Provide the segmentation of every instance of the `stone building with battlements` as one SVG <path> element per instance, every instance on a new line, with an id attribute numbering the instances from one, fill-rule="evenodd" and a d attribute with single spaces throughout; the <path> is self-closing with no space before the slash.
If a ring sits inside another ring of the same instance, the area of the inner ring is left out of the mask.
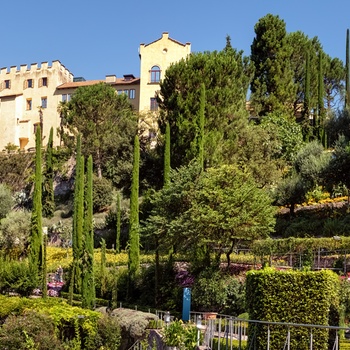
<path id="1" fill-rule="evenodd" d="M 151 136 L 155 133 L 157 126 L 157 105 L 155 97 L 160 85 L 159 84 L 170 64 L 178 61 L 190 54 L 191 50 L 190 43 L 183 44 L 169 37 L 168 33 L 164 32 L 161 38 L 148 44 L 141 44 L 139 49 L 140 65 L 140 77 L 136 77 L 132 74 L 127 74 L 120 78 L 113 75 L 106 75 L 104 80 L 87 80 L 74 76 L 59 60 L 53 61 L 51 65 L 47 62 L 36 64 L 16 66 L 0 69 L 0 135 L 0 151 L 4 150 L 6 146 L 14 145 L 23 150 L 29 150 L 35 147 L 35 133 L 38 125 L 42 125 L 43 145 L 46 145 L 51 127 L 57 130 L 61 124 L 59 109 L 60 102 L 69 101 L 75 90 L 79 87 L 104 82 L 113 86 L 118 94 L 126 93 L 135 111 L 140 112 L 140 128 Z M 54 145 L 58 146 L 62 142 L 54 131 Z"/>

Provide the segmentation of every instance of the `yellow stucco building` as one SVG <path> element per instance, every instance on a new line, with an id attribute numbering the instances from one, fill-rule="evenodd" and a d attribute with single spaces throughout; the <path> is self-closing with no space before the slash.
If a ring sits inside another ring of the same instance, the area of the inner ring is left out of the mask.
<path id="1" fill-rule="evenodd" d="M 51 127 L 55 130 L 60 127 L 61 121 L 58 109 L 60 101 L 69 101 L 71 96 L 78 87 L 104 82 L 114 87 L 119 94 L 123 93 L 127 95 L 134 109 L 144 115 L 155 116 L 158 108 L 155 98 L 156 93 L 159 89 L 159 84 L 170 64 L 180 60 L 190 54 L 191 47 L 189 43 L 183 44 L 169 37 L 169 33 L 164 32 L 161 38 L 148 44 L 141 44 L 139 49 L 140 63 L 140 77 L 135 77 L 131 73 L 118 78 L 114 75 L 107 75 L 105 79 L 85 81 L 81 78 L 74 78 L 73 74 L 59 61 L 53 61 L 51 65 L 47 62 L 36 64 L 16 66 L 0 69 L 0 135 L 0 152 L 8 145 L 14 145 L 23 150 L 28 150 L 35 147 L 35 134 L 37 126 L 41 124 L 43 131 L 43 145 L 46 145 Z M 141 127 L 149 132 L 156 128 L 156 121 L 145 118 L 140 118 L 145 125 Z M 54 145 L 59 145 L 60 141 L 55 131 L 54 136 Z"/>

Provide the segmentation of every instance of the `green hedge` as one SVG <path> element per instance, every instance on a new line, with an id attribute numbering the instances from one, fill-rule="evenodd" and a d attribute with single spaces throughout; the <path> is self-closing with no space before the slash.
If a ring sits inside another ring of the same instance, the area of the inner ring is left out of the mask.
<path id="1" fill-rule="evenodd" d="M 226 341 L 226 339 L 221 338 L 220 341 L 220 350 L 246 350 L 248 349 L 247 345 L 247 341 L 243 340 L 241 342 L 241 347 L 238 346 L 240 345 L 238 340 L 232 340 L 232 343 L 229 337 Z M 213 342 L 212 350 L 217 350 L 219 349 L 218 344 L 219 346 L 219 342 L 217 338 L 215 338 L 214 337 Z"/>
<path id="2" fill-rule="evenodd" d="M 251 271 L 247 273 L 246 288 L 246 299 L 248 312 L 251 320 L 291 323 L 339 326 L 339 317 L 338 313 L 339 303 L 338 294 L 339 280 L 336 274 L 330 271 L 307 272 L 303 271 L 277 271 L 271 268 L 267 268 L 259 271 Z M 291 327 L 291 349 L 300 350 L 309 349 L 309 337 L 310 329 L 305 327 Z M 262 324 L 251 325 L 248 333 L 249 343 L 254 342 L 255 350 L 266 349 L 267 343 L 267 326 Z M 270 339 L 271 349 L 283 348 L 287 334 L 287 326 L 274 325 L 269 328 L 271 332 Z M 332 342 L 334 332 L 323 329 L 313 329 L 314 348 L 320 350 L 328 350 L 328 342 Z"/>
<path id="3" fill-rule="evenodd" d="M 261 257 L 271 255 L 281 255 L 291 253 L 302 253 L 308 251 L 318 251 L 319 249 L 334 250 L 350 250 L 350 237 L 345 237 L 341 236 L 336 239 L 332 238 L 295 238 L 293 237 L 285 239 L 273 239 L 257 240 L 253 242 L 251 246 L 252 252 L 255 256 L 259 256 Z"/>

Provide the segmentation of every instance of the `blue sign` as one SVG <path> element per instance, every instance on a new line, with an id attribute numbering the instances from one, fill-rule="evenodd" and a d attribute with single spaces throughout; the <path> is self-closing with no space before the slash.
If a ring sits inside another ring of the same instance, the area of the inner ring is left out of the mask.
<path id="1" fill-rule="evenodd" d="M 185 321 L 189 321 L 190 319 L 191 301 L 191 289 L 189 288 L 184 288 L 183 291 L 183 303 L 182 320 Z"/>

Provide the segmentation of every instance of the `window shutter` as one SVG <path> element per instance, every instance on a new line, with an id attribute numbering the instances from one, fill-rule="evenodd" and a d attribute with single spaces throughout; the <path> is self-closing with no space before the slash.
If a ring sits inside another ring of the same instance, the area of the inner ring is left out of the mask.
<path id="1" fill-rule="evenodd" d="M 39 83 L 38 87 L 42 87 L 43 85 L 43 78 L 41 78 L 39 79 Z"/>
<path id="2" fill-rule="evenodd" d="M 27 87 L 27 80 L 24 80 L 23 85 L 23 89 L 26 89 Z"/>

